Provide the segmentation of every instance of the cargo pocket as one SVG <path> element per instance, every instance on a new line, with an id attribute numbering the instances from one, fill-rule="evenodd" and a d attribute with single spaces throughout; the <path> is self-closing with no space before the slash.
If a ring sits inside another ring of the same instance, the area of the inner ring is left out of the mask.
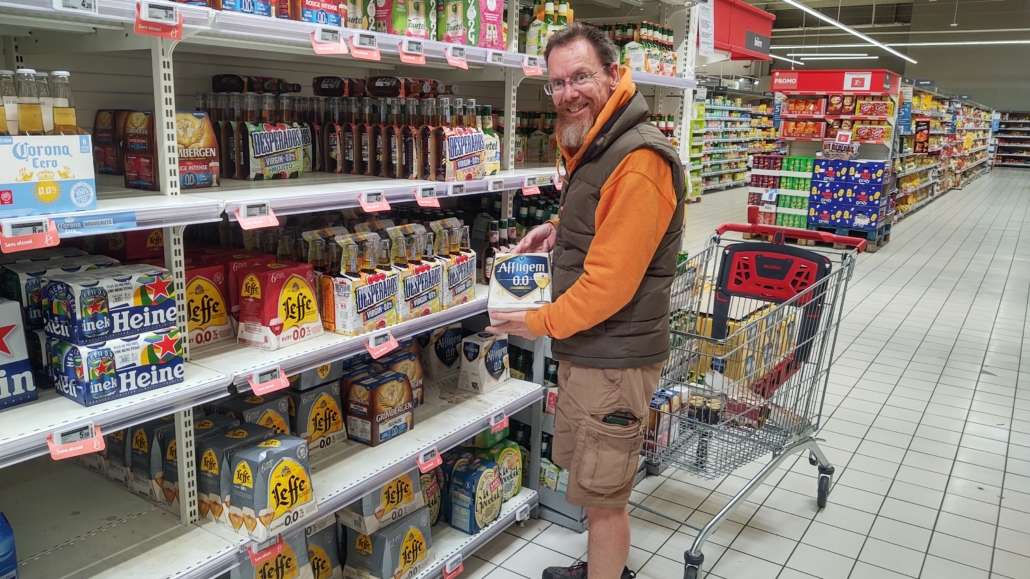
<path id="1" fill-rule="evenodd" d="M 591 415 L 579 429 L 570 477 L 577 481 L 579 485 L 588 491 L 604 495 L 610 494 L 625 487 L 635 476 L 639 453 L 643 440 L 643 435 L 639 425 L 625 427 L 603 423 Z"/>

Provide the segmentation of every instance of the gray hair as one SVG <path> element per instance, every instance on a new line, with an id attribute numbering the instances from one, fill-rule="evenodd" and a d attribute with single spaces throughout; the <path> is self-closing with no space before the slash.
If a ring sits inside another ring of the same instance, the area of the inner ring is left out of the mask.
<path id="1" fill-rule="evenodd" d="M 549 39 L 544 53 L 545 61 L 547 61 L 553 49 L 561 48 L 581 39 L 585 40 L 591 45 L 602 64 L 606 69 L 619 61 L 619 52 L 614 44 L 603 31 L 594 26 L 580 22 L 574 22 L 565 28 L 558 31 Z"/>

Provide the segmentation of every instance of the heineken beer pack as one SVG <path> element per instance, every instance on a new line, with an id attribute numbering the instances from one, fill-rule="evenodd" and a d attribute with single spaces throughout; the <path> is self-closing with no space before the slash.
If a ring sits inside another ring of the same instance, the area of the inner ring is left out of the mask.
<path id="1" fill-rule="evenodd" d="M 43 289 L 49 276 L 61 273 L 73 273 L 110 267 L 120 265 L 117 260 L 104 256 L 85 256 L 56 260 L 10 264 L 0 267 L 1 276 L 0 295 L 8 299 L 20 301 L 24 309 L 27 328 L 31 330 L 44 328 L 43 309 Z"/>
<path id="2" fill-rule="evenodd" d="M 237 337 L 238 343 L 266 350 L 274 350 L 323 335 L 323 330 L 315 296 L 315 275 L 311 265 L 292 262 L 272 262 L 235 272 L 240 290 L 240 324 Z"/>
<path id="3" fill-rule="evenodd" d="M 0 409 L 36 400 L 38 396 L 27 349 L 20 305 L 16 302 L 0 298 Z"/>

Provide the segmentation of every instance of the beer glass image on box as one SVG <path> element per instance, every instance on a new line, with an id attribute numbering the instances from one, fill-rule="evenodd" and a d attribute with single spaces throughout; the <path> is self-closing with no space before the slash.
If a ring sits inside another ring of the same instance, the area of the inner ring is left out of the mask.
<path id="1" fill-rule="evenodd" d="M 314 272 L 311 264 L 272 262 L 237 272 L 240 282 L 240 324 L 238 332 L 238 343 L 266 350 L 274 350 L 323 335 L 323 329 L 316 302 L 314 288 Z"/>
<path id="2" fill-rule="evenodd" d="M 392 525 L 372 534 L 364 534 L 353 529 L 347 529 L 346 546 L 347 558 L 344 570 L 344 577 L 348 579 L 410 579 L 419 575 L 435 558 L 432 548 L 432 540 L 428 508 L 421 508 Z"/>
<path id="3" fill-rule="evenodd" d="M 117 338 L 129 337 L 177 325 L 176 301 L 170 272 L 162 268 L 146 265 L 129 265 L 69 274 L 58 274 L 50 277 L 45 289 L 45 298 L 49 305 L 44 313 L 45 327 L 48 336 L 78 345 L 91 345 Z"/>
<path id="4" fill-rule="evenodd" d="M 340 543 L 335 516 L 330 515 L 306 528 L 308 555 L 314 579 L 342 579 L 343 575 L 340 553 Z"/>
<path id="5" fill-rule="evenodd" d="M 139 335 L 90 345 L 78 345 L 49 338 L 47 346 L 53 357 L 51 362 L 56 381 L 55 387 L 60 394 L 88 406 L 127 397 L 182 382 L 184 378 L 181 338 L 177 329 L 171 328 L 165 330 L 145 332 Z"/>
<path id="6" fill-rule="evenodd" d="M 491 461 L 480 459 L 475 459 L 455 471 L 450 485 L 451 503 L 450 526 L 469 534 L 475 534 L 498 518 L 503 500 L 502 483 L 497 464 Z"/>
<path id="7" fill-rule="evenodd" d="M 481 394 L 490 393 L 509 379 L 509 366 L 507 334 L 495 334 L 483 332 L 465 338 L 462 343 L 462 351 L 461 366 L 458 388 L 464 390 Z"/>
<path id="8" fill-rule="evenodd" d="M 347 432 L 350 439 L 374 446 L 410 431 L 414 427 L 413 397 L 409 381 L 405 375 L 390 370 L 356 380 L 351 386 L 348 398 Z"/>
<path id="9" fill-rule="evenodd" d="M 174 436 L 175 425 L 173 416 L 169 415 L 130 427 L 129 434 L 131 443 L 130 460 L 130 490 L 158 503 L 163 502 L 164 495 L 163 490 L 164 444 L 170 432 Z"/>
<path id="10" fill-rule="evenodd" d="M 176 435 L 174 429 L 166 435 L 164 446 L 163 494 L 166 502 L 174 507 L 178 505 L 179 495 L 178 470 L 178 452 Z M 194 438 L 196 444 L 224 433 L 239 426 L 239 420 L 217 414 L 205 416 L 193 422 Z"/>
<path id="11" fill-rule="evenodd" d="M 91 139 L 88 135 L 49 136 L 0 136 L 0 218 L 90 210 L 96 209 L 97 200 Z"/>
<path id="12" fill-rule="evenodd" d="M 271 439 L 236 453 L 233 459 L 233 477 L 229 515 L 230 523 L 235 530 L 246 534 L 255 540 L 263 541 L 294 527 L 302 530 L 305 521 L 317 513 L 317 507 L 309 473 L 308 451 L 307 442 L 302 439 L 287 435 L 277 435 Z"/>
<path id="13" fill-rule="evenodd" d="M 387 483 L 377 490 L 344 507 L 336 513 L 337 520 L 340 524 L 364 534 L 371 534 L 401 519 L 424 506 L 419 470 L 415 469 Z"/>
<path id="14" fill-rule="evenodd" d="M 490 281 L 488 309 L 492 311 L 519 311 L 538 308 L 551 302 L 551 275 L 549 254 L 500 254 L 495 257 L 492 276 Z"/>
<path id="15" fill-rule="evenodd" d="M 86 256 L 51 261 L 7 264 L 1 267 L 0 293 L 3 297 L 20 302 L 24 310 L 27 329 L 35 330 L 44 328 L 43 305 L 43 289 L 49 276 L 61 273 L 73 273 L 120 265 L 117 260 L 104 256 Z"/>
<path id="16" fill-rule="evenodd" d="M 232 464 L 236 452 L 269 439 L 276 435 L 275 431 L 256 424 L 243 423 L 223 434 L 203 441 L 198 441 L 196 454 L 199 458 L 199 469 L 197 485 L 199 516 L 229 526 L 228 505 L 230 501 L 233 475 Z"/>
<path id="17" fill-rule="evenodd" d="M 333 382 L 302 392 L 291 390 L 287 392 L 290 418 L 291 432 L 308 442 L 310 453 L 314 454 L 335 446 L 347 439 L 342 408 L 339 382 Z"/>
<path id="18" fill-rule="evenodd" d="M 36 400 L 38 398 L 22 322 L 21 306 L 16 302 L 0 298 L 0 409 Z"/>
<path id="19" fill-rule="evenodd" d="M 325 579 L 316 575 L 311 562 L 309 544 L 303 528 L 297 528 L 265 543 L 258 544 L 253 550 L 261 549 L 257 554 L 256 565 L 249 556 L 241 557 L 241 564 L 230 571 L 229 579 Z"/>

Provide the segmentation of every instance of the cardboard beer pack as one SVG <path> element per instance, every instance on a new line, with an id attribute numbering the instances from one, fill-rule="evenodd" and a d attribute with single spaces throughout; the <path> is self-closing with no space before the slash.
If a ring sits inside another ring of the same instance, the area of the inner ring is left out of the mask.
<path id="1" fill-rule="evenodd" d="M 371 446 L 375 446 L 406 433 L 414 427 L 414 402 L 410 384 L 406 376 L 396 372 L 386 371 L 353 381 L 348 395 L 347 430 L 349 438 Z"/>
<path id="2" fill-rule="evenodd" d="M 419 359 L 426 379 L 435 380 L 457 373 L 460 369 L 461 346 L 462 340 L 462 327 L 460 322 L 440 327 L 417 337 L 416 341 L 419 345 L 420 353 Z"/>
<path id="3" fill-rule="evenodd" d="M 451 503 L 450 526 L 471 535 L 477 533 L 496 519 L 500 512 L 503 500 L 502 481 L 497 464 L 491 461 L 482 459 L 475 459 L 454 471 L 450 486 Z"/>
<path id="4" fill-rule="evenodd" d="M 290 384 L 290 388 L 296 391 L 305 391 L 332 382 L 338 381 L 343 375 L 343 360 L 337 360 L 300 373 L 288 376 Z"/>
<path id="5" fill-rule="evenodd" d="M 175 425 L 174 416 L 169 415 L 142 423 L 129 428 L 130 452 L 130 490 L 155 502 L 163 502 L 164 495 L 163 491 L 164 443 L 171 437 L 166 435 L 170 433 L 174 437 Z"/>
<path id="6" fill-rule="evenodd" d="M 497 334 L 482 332 L 464 338 L 462 342 L 460 372 L 458 389 L 483 394 L 488 393 L 496 389 L 509 380 L 509 366 L 507 334 Z"/>
<path id="7" fill-rule="evenodd" d="M 185 266 L 186 286 L 185 306 L 187 311 L 189 335 L 188 340 L 190 346 L 195 347 L 234 339 L 236 333 L 230 320 L 228 301 L 226 297 L 226 281 L 224 264 L 217 263 L 210 265 L 199 265 L 191 264 Z"/>
<path id="8" fill-rule="evenodd" d="M 218 140 L 214 127 L 207 113 L 200 111 L 176 112 L 176 130 L 179 180 L 181 189 L 188 189 L 215 187 L 219 185 L 220 171 Z"/>
<path id="9" fill-rule="evenodd" d="M 156 131 L 154 124 L 154 114 L 150 111 L 129 111 L 126 117 L 122 132 L 124 167 L 124 184 L 126 188 L 132 188 L 156 191 L 160 189 L 157 154 Z"/>
<path id="10" fill-rule="evenodd" d="M 302 392 L 290 389 L 286 391 L 289 408 L 291 432 L 309 443 L 309 451 L 313 454 L 338 445 L 347 438 L 344 420 L 339 382 L 337 381 Z"/>
<path id="11" fill-rule="evenodd" d="M 465 13 L 468 23 L 465 43 L 469 45 L 498 50 L 505 50 L 504 39 L 504 16 L 505 4 L 500 0 L 467 0 Z"/>
<path id="12" fill-rule="evenodd" d="M 475 457 L 491 461 L 497 464 L 502 484 L 502 503 L 510 500 L 520 492 L 522 487 L 522 455 L 519 445 L 514 441 L 505 439 L 489 449 L 480 449 L 475 452 Z"/>
<path id="13" fill-rule="evenodd" d="M 430 515 L 430 525 L 435 525 L 439 519 L 441 510 L 442 500 L 442 489 L 444 484 L 442 468 L 437 467 L 431 471 L 420 474 L 420 482 L 425 503 L 429 509 Z"/>
<path id="14" fill-rule="evenodd" d="M 337 522 L 360 533 L 369 535 L 398 521 L 425 506 L 418 469 L 414 469 L 385 484 L 375 491 L 369 493 L 352 503 L 344 507 L 336 513 Z"/>
<path id="15" fill-rule="evenodd" d="M 281 123 L 276 124 L 257 122 L 247 122 L 239 132 L 236 150 L 236 179 L 261 180 L 297 178 L 303 173 L 303 141 L 301 128 Z"/>
<path id="16" fill-rule="evenodd" d="M 128 484 L 129 478 L 129 465 L 131 461 L 131 447 L 127 429 L 120 429 L 104 435 L 105 448 L 101 453 L 101 462 L 104 476 L 113 481 L 124 484 Z"/>
<path id="17" fill-rule="evenodd" d="M 437 127 L 432 130 L 432 145 L 429 151 L 431 162 L 435 174 L 424 177 L 439 181 L 457 181 L 478 180 L 484 178 L 484 167 L 486 152 L 483 132 L 477 128 L 455 127 Z M 460 0 L 456 4 L 462 4 Z"/>
<path id="18" fill-rule="evenodd" d="M 424 392 L 425 382 L 424 373 L 418 355 L 408 351 L 395 351 L 372 363 L 381 371 L 393 371 L 404 375 L 407 379 L 412 391 L 414 407 L 418 407 L 424 403 Z"/>
<path id="19" fill-rule="evenodd" d="M 397 299 L 399 320 L 404 321 L 438 312 L 442 310 L 443 263 L 433 257 L 432 243 L 433 235 L 420 224 L 407 224 L 384 229 L 391 240 L 391 262 L 398 274 L 400 294 Z"/>
<path id="20" fill-rule="evenodd" d="M 475 299 L 476 261 L 476 254 L 471 248 L 468 227 L 462 225 L 458 219 L 454 217 L 431 222 L 430 227 L 434 235 L 434 253 L 443 265 L 443 308 L 449 308 Z"/>
<path id="21" fill-rule="evenodd" d="M 78 345 L 49 337 L 46 346 L 52 357 L 51 368 L 56 380 L 55 389 L 62 395 L 72 399 L 85 406 L 89 406 L 138 394 L 182 382 L 185 372 L 183 364 L 181 339 L 178 330 L 174 327 L 156 331 L 149 331 L 133 336 L 112 339 L 91 345 Z"/>
<path id="22" fill-rule="evenodd" d="M 151 259 L 160 259 L 163 266 L 164 252 L 164 246 L 163 229 L 156 229 L 128 231 L 111 233 L 107 235 L 97 236 L 96 241 L 90 249 L 92 253 L 107 255 L 123 262 Z"/>
<path id="23" fill-rule="evenodd" d="M 340 540 L 335 516 L 330 515 L 306 528 L 308 555 L 314 579 L 343 579 L 342 563 L 340 557 Z"/>
<path id="24" fill-rule="evenodd" d="M 106 110 L 102 109 L 96 112 L 93 128 L 93 155 L 96 174 L 105 174 L 122 175 L 124 171 L 124 160 L 121 154 L 121 144 L 118 137 L 119 133 L 116 127 L 117 110 L 110 109 Z"/>
<path id="25" fill-rule="evenodd" d="M 164 444 L 163 491 L 165 502 L 173 506 L 177 506 L 179 498 L 178 463 L 178 452 L 176 435 L 174 430 L 166 434 Z M 194 421 L 193 426 L 195 444 L 225 433 L 239 426 L 240 421 L 226 416 L 214 414 L 200 417 Z"/>
<path id="26" fill-rule="evenodd" d="M 235 274 L 239 271 L 260 265 L 275 262 L 276 260 L 274 255 L 238 250 L 228 254 L 223 253 L 218 255 L 200 259 L 201 263 L 220 264 L 225 265 L 226 277 L 226 296 L 230 314 L 230 322 L 233 326 L 234 332 L 238 331 L 240 295 L 240 278 Z"/>
<path id="27" fill-rule="evenodd" d="M 365 534 L 353 529 L 347 529 L 347 558 L 343 573 L 346 579 L 412 579 L 424 571 L 435 559 L 432 547 L 432 536 L 429 521 L 429 509 L 423 507 L 392 525 L 372 534 Z"/>
<path id="28" fill-rule="evenodd" d="M 271 429 L 278 434 L 290 434 L 289 401 L 287 395 L 280 393 L 273 393 L 267 396 L 246 395 L 227 400 L 216 405 L 215 412 L 238 420 L 244 423 L 253 423 Z"/>
<path id="29" fill-rule="evenodd" d="M 38 395 L 26 344 L 25 333 L 22 323 L 21 306 L 17 303 L 0 297 L 0 409 L 36 400 Z"/>
<path id="30" fill-rule="evenodd" d="M 545 253 L 528 253 L 526 254 L 499 254 L 495 256 L 492 276 L 490 282 L 488 308 L 490 312 L 520 311 L 537 309 L 551 302 L 551 279 L 550 256 Z"/>
<path id="31" fill-rule="evenodd" d="M 170 273 L 163 268 L 147 265 L 130 265 L 73 273 L 63 273 L 50 276 L 45 289 L 45 299 L 49 305 L 44 312 L 45 328 L 48 336 L 78 345 L 90 345 L 118 338 L 126 338 L 175 326 L 178 322 L 174 288 Z"/>
<path id="32" fill-rule="evenodd" d="M 342 248 L 341 276 L 324 275 L 320 277 L 320 294 L 322 301 L 323 323 L 326 330 L 343 335 L 355 335 L 380 329 L 396 324 L 398 320 L 397 296 L 398 292 L 398 273 L 387 265 L 384 269 L 378 267 L 379 248 L 384 241 L 376 233 L 356 232 L 339 236 L 334 239 Z"/>
<path id="33" fill-rule="evenodd" d="M 240 564 L 232 569 L 228 576 L 229 579 L 271 579 L 275 578 L 306 579 L 324 579 L 333 575 L 316 575 L 311 556 L 310 545 L 304 528 L 297 528 L 254 547 L 257 557 L 253 561 L 250 556 L 242 556 Z"/>
<path id="34" fill-rule="evenodd" d="M 454 473 L 475 458 L 472 453 L 464 450 L 457 449 L 445 452 L 441 456 L 443 460 L 441 467 L 442 478 L 441 507 L 440 519 L 446 522 L 450 521 L 452 505 L 450 491 Z"/>
<path id="35" fill-rule="evenodd" d="M 49 136 L 0 136 L 0 218 L 91 210 L 96 209 L 97 195 L 92 154 L 91 138 L 87 135 Z"/>
<path id="36" fill-rule="evenodd" d="M 302 522 L 317 514 L 317 505 L 311 482 L 307 442 L 297 437 L 280 434 L 255 446 L 236 452 L 231 465 L 233 470 L 231 497 L 229 504 L 229 520 L 234 529 L 258 541 L 264 541 L 296 524 L 299 529 L 303 527 Z"/>
<path id="37" fill-rule="evenodd" d="M 43 288 L 49 276 L 59 273 L 73 273 L 120 265 L 118 260 L 105 256 L 86 256 L 40 262 L 16 263 L 0 266 L 0 296 L 20 302 L 24 310 L 27 329 L 35 330 L 44 328 L 43 309 Z"/>
<path id="38" fill-rule="evenodd" d="M 317 337 L 324 334 L 315 296 L 315 277 L 312 265 L 293 262 L 272 262 L 235 272 L 240 289 L 240 315 L 237 341 L 241 344 L 272 351 Z"/>
<path id="39" fill-rule="evenodd" d="M 275 431 L 256 424 L 243 423 L 225 433 L 202 441 L 198 441 L 196 447 L 199 468 L 197 485 L 199 516 L 229 526 L 228 505 L 230 500 L 233 474 L 232 464 L 235 453 L 242 449 L 272 438 L 276 435 Z"/>

